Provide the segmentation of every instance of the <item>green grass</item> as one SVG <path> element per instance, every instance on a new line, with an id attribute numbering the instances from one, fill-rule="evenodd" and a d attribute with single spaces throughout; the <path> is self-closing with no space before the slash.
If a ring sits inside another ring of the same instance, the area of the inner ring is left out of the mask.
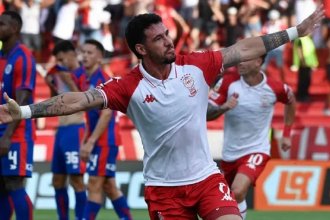
<path id="1" fill-rule="evenodd" d="M 277 211 L 277 212 L 258 211 L 248 210 L 248 215 L 246 220 L 297 220 L 295 219 L 304 220 L 330 220 L 330 212 L 314 212 L 310 211 L 306 212 L 281 212 Z M 55 210 L 35 210 L 34 215 L 34 220 L 56 220 L 57 216 Z M 101 211 L 99 212 L 97 220 L 113 220 L 118 219 L 113 210 L 109 210 L 101 209 Z M 135 220 L 149 220 L 148 214 L 146 210 L 132 210 L 132 214 Z M 71 210 L 71 219 L 73 220 L 73 213 Z"/>

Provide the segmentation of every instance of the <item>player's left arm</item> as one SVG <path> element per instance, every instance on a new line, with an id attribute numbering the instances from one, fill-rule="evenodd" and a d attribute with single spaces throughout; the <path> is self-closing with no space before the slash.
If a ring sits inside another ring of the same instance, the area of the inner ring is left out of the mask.
<path id="1" fill-rule="evenodd" d="M 288 97 L 289 101 L 288 102 L 285 106 L 284 111 L 284 127 L 281 144 L 282 144 L 281 148 L 285 151 L 289 150 L 291 147 L 291 129 L 295 119 L 296 106 L 296 102 L 295 97 L 292 91 L 290 90 L 288 93 Z"/>
<path id="2" fill-rule="evenodd" d="M 107 127 L 111 118 L 112 114 L 112 110 L 108 109 L 107 109 L 102 110 L 102 111 L 95 128 L 89 137 L 86 141 L 82 146 L 80 150 L 80 157 L 83 161 L 87 162 L 89 158 L 89 156 L 94 147 L 96 142 L 100 137 L 103 133 Z"/>
<path id="3" fill-rule="evenodd" d="M 314 12 L 301 23 L 294 27 L 281 31 L 261 36 L 248 38 L 239 41 L 233 45 L 227 48 L 222 49 L 221 51 L 223 59 L 223 64 L 225 68 L 235 65 L 239 63 L 257 58 L 272 50 L 293 40 L 299 37 L 305 36 L 311 33 L 317 27 L 318 27 L 321 21 L 324 17 L 324 12 L 323 5 L 320 5 Z"/>
<path id="4" fill-rule="evenodd" d="M 6 154 L 8 153 L 10 146 L 11 142 L 11 138 L 15 131 L 21 121 L 22 120 L 19 120 L 9 123 L 8 124 L 5 131 L 3 135 L 0 139 L 0 156 L 8 155 Z M 30 90 L 24 89 L 19 89 L 21 90 L 16 90 L 16 99 L 18 104 L 20 105 L 24 105 L 28 104 L 28 101 L 31 96 L 32 95 Z"/>
<path id="5" fill-rule="evenodd" d="M 233 94 L 224 104 L 220 105 L 215 105 L 209 102 L 208 104 L 207 111 L 207 121 L 214 120 L 219 117 L 226 112 L 236 107 L 238 102 L 238 96 L 237 94 Z"/>

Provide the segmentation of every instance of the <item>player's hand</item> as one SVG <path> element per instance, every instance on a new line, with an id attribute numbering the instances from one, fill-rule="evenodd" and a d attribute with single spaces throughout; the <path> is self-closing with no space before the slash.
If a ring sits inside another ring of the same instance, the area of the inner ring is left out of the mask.
<path id="1" fill-rule="evenodd" d="M 21 119 L 21 112 L 20 107 L 15 100 L 11 99 L 7 94 L 8 93 L 4 93 L 4 98 L 7 103 L 8 104 L 0 105 L 0 124 L 12 122 L 12 121 Z"/>
<path id="2" fill-rule="evenodd" d="M 5 156 L 8 154 L 10 148 L 11 142 L 11 141 L 10 137 L 4 136 L 3 135 L 0 139 L 0 157 Z"/>
<path id="3" fill-rule="evenodd" d="M 91 151 L 92 151 L 95 144 L 95 142 L 88 140 L 88 141 L 83 143 L 80 149 L 80 159 L 85 162 L 88 162 L 90 157 Z"/>
<path id="4" fill-rule="evenodd" d="M 291 150 L 291 138 L 287 137 L 282 137 L 281 142 L 281 149 L 285 152 L 289 150 L 290 148 Z"/>
<path id="5" fill-rule="evenodd" d="M 230 110 L 236 107 L 238 103 L 238 96 L 240 96 L 236 93 L 232 93 L 234 94 L 222 105 L 222 109 L 223 108 L 227 110 Z"/>
<path id="6" fill-rule="evenodd" d="M 324 17 L 324 8 L 322 4 L 317 7 L 317 8 L 311 15 L 304 20 L 298 25 L 297 24 L 297 29 L 299 37 L 307 36 L 313 32 L 313 30 L 319 26 L 321 21 Z"/>

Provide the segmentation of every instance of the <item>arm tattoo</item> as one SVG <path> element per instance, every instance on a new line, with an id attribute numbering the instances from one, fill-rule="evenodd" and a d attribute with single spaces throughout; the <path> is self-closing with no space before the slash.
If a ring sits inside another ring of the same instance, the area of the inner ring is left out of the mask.
<path id="1" fill-rule="evenodd" d="M 226 68 L 234 65 L 241 62 L 241 55 L 239 51 L 238 51 L 236 47 L 230 46 L 230 47 L 222 49 L 223 59 L 224 68 Z"/>
<path id="2" fill-rule="evenodd" d="M 72 110 L 70 107 L 64 104 L 63 99 L 65 95 L 66 94 L 61 94 L 63 95 L 56 96 L 50 99 L 37 104 L 34 104 L 30 105 L 32 116 L 36 118 L 39 117 L 50 116 L 65 115 L 69 114 Z"/>
<path id="3" fill-rule="evenodd" d="M 100 92 L 95 89 L 87 91 L 83 93 L 71 93 L 73 92 L 66 93 L 53 97 L 52 98 L 39 103 L 30 105 L 31 110 L 33 118 L 43 117 L 56 116 L 67 115 L 75 113 L 81 111 L 88 110 L 94 108 L 102 108 L 104 103 L 104 99 Z"/>
<path id="4" fill-rule="evenodd" d="M 282 31 L 281 31 L 274 33 L 266 35 L 265 35 L 261 37 L 262 39 L 267 52 L 276 48 L 290 41 L 289 38 L 288 34 L 286 30 Z"/>
<path id="5" fill-rule="evenodd" d="M 90 101 L 90 100 L 87 93 L 84 93 L 85 96 L 89 105 Z"/>

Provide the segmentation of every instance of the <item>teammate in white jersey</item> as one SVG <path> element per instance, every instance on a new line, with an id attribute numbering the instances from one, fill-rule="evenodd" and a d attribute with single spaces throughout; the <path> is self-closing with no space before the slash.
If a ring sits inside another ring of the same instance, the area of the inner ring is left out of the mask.
<path id="1" fill-rule="evenodd" d="M 244 220 L 247 207 L 245 199 L 248 189 L 251 185 L 255 185 L 256 180 L 264 168 L 270 157 L 270 147 L 269 132 L 275 104 L 277 102 L 285 103 L 284 116 L 284 134 L 281 142 L 283 150 L 288 150 L 291 146 L 290 130 L 294 121 L 295 113 L 295 98 L 293 92 L 287 85 L 267 77 L 261 70 L 261 66 L 265 56 L 238 64 L 238 73 L 226 74 L 219 81 L 210 93 L 210 100 L 207 117 L 208 120 L 214 119 L 225 113 L 224 130 L 224 142 L 222 150 L 222 160 L 220 166 L 224 173 L 225 177 L 233 192 Z"/>
<path id="2" fill-rule="evenodd" d="M 207 140 L 207 130 L 205 117 L 208 103 L 208 89 L 222 69 L 238 63 L 256 58 L 275 48 L 296 38 L 311 33 L 324 16 L 323 6 L 320 6 L 314 13 L 298 26 L 273 34 L 241 40 L 232 46 L 218 51 L 210 51 L 181 55 L 175 55 L 173 42 L 168 35 L 168 31 L 157 14 L 144 14 L 134 17 L 129 23 L 126 29 L 126 39 L 130 48 L 141 61 L 139 65 L 121 79 L 114 78 L 94 89 L 79 93 L 66 93 L 43 102 L 26 106 L 18 106 L 16 102 L 5 95 L 5 99 L 9 104 L 0 105 L 0 122 L 5 123 L 23 118 L 47 117 L 72 113 L 93 108 L 108 108 L 126 113 L 132 120 L 140 134 L 145 152 L 144 157 L 145 199 L 148 205 L 149 215 L 152 220 L 159 219 L 197 219 L 198 214 L 202 219 L 219 220 L 237 220 L 241 219 L 237 205 L 223 176 L 212 159 Z"/>

